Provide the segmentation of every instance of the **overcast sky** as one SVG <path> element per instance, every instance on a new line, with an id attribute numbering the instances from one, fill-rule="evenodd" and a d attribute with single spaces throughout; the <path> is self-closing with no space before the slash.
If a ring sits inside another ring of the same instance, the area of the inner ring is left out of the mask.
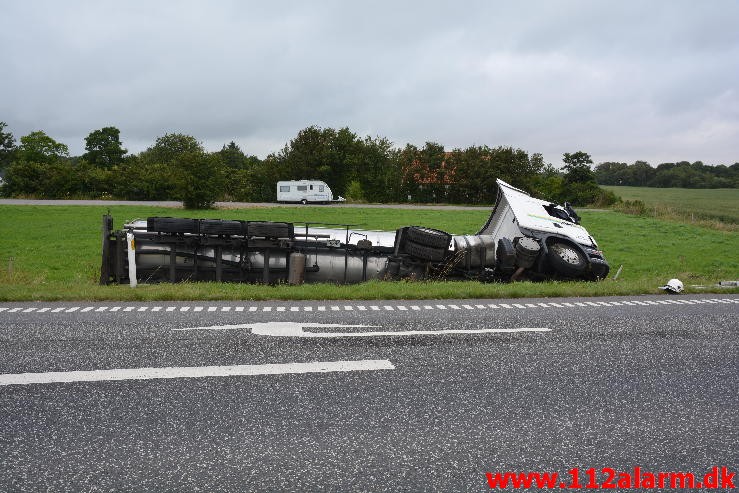
<path id="1" fill-rule="evenodd" d="M 84 138 L 93 130 L 112 125 L 120 129 L 123 143 L 132 153 L 146 149 L 162 134 L 177 132 L 193 135 L 212 151 L 233 140 L 247 153 L 262 157 L 280 150 L 299 130 L 311 125 L 339 128 L 346 126 L 358 134 L 387 137 L 397 146 L 435 141 L 450 149 L 472 145 L 511 146 L 543 154 L 546 161 L 559 166 L 563 152 L 585 151 L 597 162 L 646 160 L 651 163 L 703 160 L 707 164 L 739 163 L 739 0 L 497 1 L 200 1 L 0 0 L 0 119 L 17 138 L 37 129 L 68 145 L 73 156 L 84 152 Z"/>

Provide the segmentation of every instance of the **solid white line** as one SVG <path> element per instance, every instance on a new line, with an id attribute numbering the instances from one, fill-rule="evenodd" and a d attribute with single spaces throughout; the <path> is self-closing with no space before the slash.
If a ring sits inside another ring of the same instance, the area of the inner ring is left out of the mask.
<path id="1" fill-rule="evenodd" d="M 0 312 L 2 312 L 8 309 L 7 307 L 0 307 Z"/>
<path id="2" fill-rule="evenodd" d="M 389 360 L 358 360 L 356 361 L 346 361 L 245 365 L 189 367 L 142 368 L 81 371 L 10 374 L 0 374 L 0 385 L 17 385 L 84 382 L 186 378 L 267 375 L 287 374 L 341 372 L 377 370 L 391 370 L 396 368 Z"/>

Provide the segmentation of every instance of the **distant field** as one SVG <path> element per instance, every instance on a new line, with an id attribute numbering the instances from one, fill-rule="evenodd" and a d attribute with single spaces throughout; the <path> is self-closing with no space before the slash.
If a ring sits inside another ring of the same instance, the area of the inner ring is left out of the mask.
<path id="1" fill-rule="evenodd" d="M 277 220 L 359 224 L 368 229 L 392 230 L 405 225 L 426 225 L 459 234 L 476 232 L 490 214 L 484 211 L 365 209 L 333 207 L 272 207 L 230 210 L 191 211 L 147 206 L 30 206 L 0 205 L 0 301 L 24 300 L 212 300 L 309 299 L 417 299 L 619 295 L 660 292 L 657 287 L 673 277 L 682 279 L 689 290 L 700 291 L 690 285 L 711 285 L 720 280 L 739 280 L 739 232 L 713 230 L 693 225 L 662 221 L 648 217 L 628 215 L 610 211 L 582 211 L 583 224 L 597 240 L 615 272 L 619 265 L 625 266 L 618 282 L 610 279 L 598 283 L 566 282 L 483 284 L 476 282 L 374 282 L 360 285 L 342 286 L 333 285 L 277 286 L 201 283 L 142 285 L 135 289 L 124 286 L 99 286 L 101 235 L 101 217 L 109 208 L 117 229 L 126 221 L 149 216 L 167 216 L 255 220 Z"/>
<path id="2" fill-rule="evenodd" d="M 695 189 L 673 188 L 634 187 L 624 186 L 603 186 L 603 188 L 610 190 L 625 200 L 642 200 L 648 207 L 660 206 L 670 208 L 688 218 L 693 214 L 695 218 L 706 219 L 713 219 L 734 224 L 739 223 L 739 189 Z"/>

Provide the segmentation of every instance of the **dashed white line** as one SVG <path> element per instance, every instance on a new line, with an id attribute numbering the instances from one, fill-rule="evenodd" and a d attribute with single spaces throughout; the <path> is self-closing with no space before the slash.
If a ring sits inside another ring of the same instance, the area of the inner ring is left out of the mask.
<path id="1" fill-rule="evenodd" d="M 321 312 L 330 311 L 400 311 L 441 310 L 510 309 L 581 307 L 642 306 L 712 304 L 724 304 L 739 303 L 739 298 L 715 298 L 713 299 L 670 299 L 644 300 L 561 302 L 516 303 L 465 304 L 407 305 L 337 305 L 323 306 L 267 306 L 263 307 L 251 306 L 224 306 L 220 307 L 214 306 L 207 307 L 186 305 L 177 307 L 149 306 L 90 306 L 58 307 L 54 308 L 48 307 L 39 308 L 35 307 L 0 307 L 0 313 L 60 313 L 115 312 L 119 311 L 130 312 L 159 312 L 163 311 L 170 312 L 201 312 L 206 310 L 210 312 L 228 312 L 232 311 L 241 312 L 247 311 L 252 313 L 257 311 L 268 312 L 311 312 L 315 310 Z"/>

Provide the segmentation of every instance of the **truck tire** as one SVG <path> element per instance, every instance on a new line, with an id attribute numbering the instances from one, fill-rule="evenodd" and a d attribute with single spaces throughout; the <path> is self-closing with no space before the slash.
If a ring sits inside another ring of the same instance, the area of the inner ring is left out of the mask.
<path id="1" fill-rule="evenodd" d="M 303 199 L 299 202 L 303 205 L 306 205 L 307 204 L 307 200 L 305 199 Z"/>
<path id="2" fill-rule="evenodd" d="M 437 262 L 442 261 L 447 251 L 446 249 L 436 248 L 408 241 L 405 245 L 405 252 L 410 255 L 419 259 Z"/>
<path id="3" fill-rule="evenodd" d="M 294 228 L 292 223 L 278 222 L 269 222 L 249 221 L 246 226 L 246 235 L 252 237 L 277 238 L 290 238 L 294 237 Z"/>
<path id="4" fill-rule="evenodd" d="M 600 280 L 605 278 L 608 274 L 610 269 L 608 264 L 605 260 L 598 258 L 591 257 L 590 262 L 590 270 L 593 280 Z"/>
<path id="5" fill-rule="evenodd" d="M 446 250 L 448 248 L 451 241 L 451 235 L 443 231 L 430 228 L 415 226 L 410 226 L 406 232 L 407 238 L 408 240 L 417 244 L 433 248 Z"/>
<path id="6" fill-rule="evenodd" d="M 549 247 L 549 262 L 556 272 L 568 277 L 578 277 L 586 270 L 588 263 L 583 253 L 577 248 L 569 243 L 559 242 L 554 242 Z"/>
<path id="7" fill-rule="evenodd" d="M 198 220 L 194 219 L 165 217 L 151 217 L 147 219 L 147 231 L 163 233 L 198 233 Z"/>
<path id="8" fill-rule="evenodd" d="M 200 234 L 221 235 L 244 235 L 244 230 L 243 224 L 241 221 L 231 220 L 221 220 L 205 219 L 200 221 Z"/>

